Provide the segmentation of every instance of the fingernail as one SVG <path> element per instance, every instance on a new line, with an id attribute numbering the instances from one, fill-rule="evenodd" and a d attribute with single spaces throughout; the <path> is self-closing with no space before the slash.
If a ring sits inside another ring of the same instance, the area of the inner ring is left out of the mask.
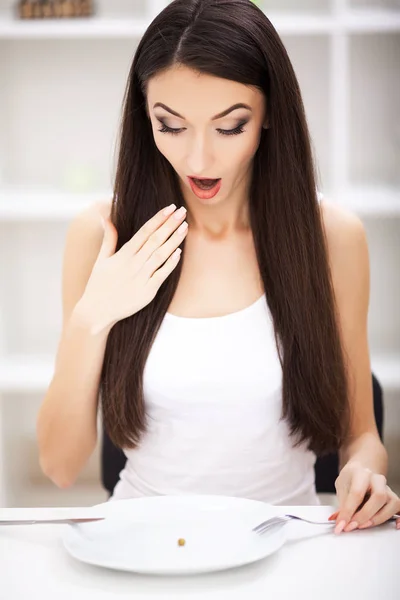
<path id="1" fill-rule="evenodd" d="M 334 532 L 335 534 L 339 534 L 342 532 L 346 525 L 346 521 L 342 520 L 336 526 Z"/>
<path id="2" fill-rule="evenodd" d="M 364 529 L 370 527 L 374 526 L 373 525 L 373 521 L 372 520 L 368 520 L 367 522 L 362 525 L 359 526 L 359 529 Z"/>
<path id="3" fill-rule="evenodd" d="M 180 225 L 177 230 L 178 233 L 181 234 L 182 234 L 187 230 L 188 226 L 187 222 L 186 221 Z"/>
<path id="4" fill-rule="evenodd" d="M 400 519 L 398 522 L 397 520 L 396 527 L 399 531 L 400 529 Z"/>
<path id="5" fill-rule="evenodd" d="M 178 220 L 182 218 L 186 213 L 186 211 L 185 207 L 181 207 L 174 215 L 174 218 Z"/>
<path id="6" fill-rule="evenodd" d="M 349 532 L 353 531 L 359 527 L 359 526 L 358 522 L 354 521 L 350 522 L 349 525 L 345 528 L 345 532 Z"/>
<path id="7" fill-rule="evenodd" d="M 171 215 L 174 211 L 176 209 L 176 205 L 175 204 L 171 204 L 171 205 L 164 209 L 163 214 L 165 216 Z"/>
<path id="8" fill-rule="evenodd" d="M 338 514 L 338 512 L 336 512 L 334 513 L 328 517 L 328 520 L 335 520 L 337 518 Z"/>

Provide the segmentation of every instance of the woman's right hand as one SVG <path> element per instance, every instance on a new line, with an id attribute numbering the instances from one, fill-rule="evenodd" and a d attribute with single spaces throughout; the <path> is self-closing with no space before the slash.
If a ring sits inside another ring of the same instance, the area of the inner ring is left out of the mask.
<path id="1" fill-rule="evenodd" d="M 83 295 L 76 307 L 75 311 L 90 327 L 92 334 L 105 330 L 110 330 L 115 323 L 138 312 L 153 300 L 162 284 L 178 264 L 181 253 L 180 245 L 186 236 L 188 227 L 185 221 L 186 211 L 182 206 L 178 211 L 174 204 L 158 213 L 151 219 L 125 244 L 115 253 L 118 238 L 116 228 L 108 219 L 104 221 L 104 238 L 96 261 L 94 265 Z"/>

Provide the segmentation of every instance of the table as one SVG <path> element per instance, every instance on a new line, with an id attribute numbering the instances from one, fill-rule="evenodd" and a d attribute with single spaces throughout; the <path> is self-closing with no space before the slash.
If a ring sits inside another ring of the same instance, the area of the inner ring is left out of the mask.
<path id="1" fill-rule="evenodd" d="M 277 553 L 255 564 L 229 571 L 199 576 L 171 577 L 151 577 L 96 568 L 76 561 L 64 551 L 61 539 L 63 525 L 8 526 L 0 528 L 0 598 L 7 600 L 25 600 L 36 597 L 46 600 L 100 600 L 110 599 L 151 600 L 229 600 L 351 600 L 398 600 L 400 596 L 400 533 L 391 522 L 377 528 L 336 536 L 324 527 L 297 522 L 291 522 L 286 525 L 288 541 Z M 321 506 L 309 507 L 277 507 L 277 514 L 288 512 L 323 520 L 334 511 L 332 507 Z"/>

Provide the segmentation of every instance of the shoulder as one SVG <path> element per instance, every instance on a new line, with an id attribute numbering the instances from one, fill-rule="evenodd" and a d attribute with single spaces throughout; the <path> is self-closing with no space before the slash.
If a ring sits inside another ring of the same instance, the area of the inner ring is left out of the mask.
<path id="1" fill-rule="evenodd" d="M 93 239 L 102 238 L 103 232 L 102 218 L 104 219 L 110 217 L 111 205 L 111 201 L 100 201 L 90 205 L 78 213 L 71 222 L 68 229 L 67 236 L 74 237 L 88 236 Z"/>
<path id="2" fill-rule="evenodd" d="M 63 296 L 64 318 L 67 319 L 76 303 L 83 293 L 102 245 L 104 230 L 102 220 L 110 217 L 111 201 L 105 201 L 92 204 L 77 214 L 68 227 L 65 243 L 63 262 Z"/>
<path id="3" fill-rule="evenodd" d="M 365 253 L 367 246 L 367 241 L 365 229 L 363 224 L 359 217 L 347 209 L 333 202 L 323 199 L 320 205 L 322 220 L 326 236 L 329 255 L 332 264 L 332 268 L 342 266 L 345 259 L 351 262 L 359 260 Z"/>
<path id="4" fill-rule="evenodd" d="M 77 248 L 78 245 L 81 249 L 84 247 L 89 251 L 94 251 L 99 250 L 102 242 L 104 230 L 102 220 L 110 217 L 111 207 L 111 201 L 99 201 L 88 206 L 79 212 L 70 223 L 67 231 L 66 242 L 66 250 Z"/>
<path id="5" fill-rule="evenodd" d="M 335 202 L 323 198 L 320 203 L 320 207 L 323 223 L 327 237 L 327 240 L 333 252 L 343 250 L 343 245 L 356 244 L 365 239 L 365 231 L 364 226 L 361 220 L 355 213 Z"/>
<path id="6" fill-rule="evenodd" d="M 351 299 L 357 297 L 359 302 L 368 303 L 369 285 L 369 258 L 367 238 L 364 226 L 359 217 L 347 209 L 337 204 L 324 199 L 320 204 L 322 220 L 326 238 L 328 254 L 335 294 L 340 308 L 341 303 L 351 303 Z"/>

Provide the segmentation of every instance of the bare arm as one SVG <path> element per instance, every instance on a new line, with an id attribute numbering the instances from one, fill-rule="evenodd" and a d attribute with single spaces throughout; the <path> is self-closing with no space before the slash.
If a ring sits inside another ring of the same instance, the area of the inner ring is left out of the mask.
<path id="1" fill-rule="evenodd" d="M 129 240 L 116 253 L 117 231 L 104 213 L 105 207 L 101 205 L 87 210 L 74 221 L 68 232 L 63 269 L 63 330 L 57 354 L 55 372 L 38 415 L 37 430 L 41 466 L 45 474 L 60 487 L 66 487 L 72 484 L 94 450 L 97 439 L 97 415 L 98 391 L 108 334 L 115 323 L 138 312 L 153 300 L 161 285 L 178 264 L 180 255 L 179 247 L 187 233 L 187 227 L 184 223 L 185 211 L 176 211 L 174 205 L 156 214 Z M 105 231 L 102 226 L 100 211 L 106 216 Z"/>
<path id="2" fill-rule="evenodd" d="M 358 461 L 366 467 L 377 473 L 385 474 L 387 467 L 387 454 L 379 438 L 374 415 L 371 372 L 367 331 L 370 281 L 369 268 L 369 256 L 366 235 L 362 224 L 358 217 L 332 204 L 324 203 L 324 214 L 327 231 L 333 281 L 339 316 L 341 333 L 350 376 L 350 392 L 349 396 L 352 417 L 349 438 L 339 452 L 341 469 L 350 461 Z"/>
<path id="3" fill-rule="evenodd" d="M 38 416 L 37 427 L 41 467 L 46 475 L 62 488 L 72 484 L 94 450 L 97 440 L 97 409 L 99 381 L 109 329 L 105 328 L 95 334 L 91 332 L 91 324 L 80 309 L 79 303 L 101 246 L 103 237 L 101 218 L 102 207 L 92 207 L 77 217 L 70 227 L 67 236 L 63 268 L 63 329 L 58 349 L 54 375 L 43 402 Z"/>

